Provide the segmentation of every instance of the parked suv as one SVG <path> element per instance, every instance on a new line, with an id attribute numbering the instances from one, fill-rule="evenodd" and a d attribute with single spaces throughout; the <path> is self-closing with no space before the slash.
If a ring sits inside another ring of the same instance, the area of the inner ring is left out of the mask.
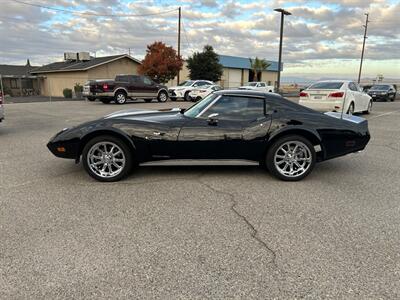
<path id="1" fill-rule="evenodd" d="M 382 99 L 386 101 L 390 101 L 388 100 L 394 101 L 396 97 L 396 90 L 394 86 L 393 85 L 385 84 L 380 84 L 378 85 L 374 85 L 369 89 L 368 93 L 372 98 L 374 101 L 377 100 Z"/>
<path id="2" fill-rule="evenodd" d="M 96 98 L 107 104 L 113 101 L 118 104 L 125 104 L 128 99 L 143 99 L 147 102 L 151 102 L 155 98 L 160 102 L 166 102 L 168 99 L 168 91 L 166 86 L 156 83 L 147 77 L 146 76 L 132 75 L 117 75 L 114 80 L 93 80 L 86 83 L 83 90 L 83 94 L 89 100 L 93 102 Z"/>
<path id="3" fill-rule="evenodd" d="M 186 101 L 190 101 L 191 99 L 189 94 L 193 89 L 204 86 L 214 85 L 214 83 L 210 81 L 204 80 L 187 80 L 177 85 L 179 86 L 170 87 L 168 91 L 171 101 L 175 101 L 179 98 L 182 98 Z"/>
<path id="4" fill-rule="evenodd" d="M 0 90 L 0 121 L 1 123 L 4 119 L 4 113 L 3 100 L 4 98 L 2 93 Z"/>

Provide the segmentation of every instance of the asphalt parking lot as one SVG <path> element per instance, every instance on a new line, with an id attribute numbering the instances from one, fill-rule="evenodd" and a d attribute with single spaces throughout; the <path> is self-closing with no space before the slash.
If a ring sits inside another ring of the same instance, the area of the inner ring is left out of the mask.
<path id="1" fill-rule="evenodd" d="M 6 121 L 0 124 L 0 299 L 56 298 L 195 299 L 293 299 L 297 298 L 314 299 L 400 299 L 400 101 L 374 104 L 374 111 L 368 117 L 372 139 L 364 152 L 318 164 L 313 173 L 303 181 L 292 183 L 278 181 L 256 165 L 242 162 L 200 165 L 183 162 L 154 163 L 141 167 L 125 181 L 108 184 L 96 182 L 72 161 L 55 158 L 46 148 L 47 141 L 59 130 L 121 109 L 187 106 L 187 103 L 133 103 L 121 106 L 79 101 L 70 102 L 6 104 Z"/>

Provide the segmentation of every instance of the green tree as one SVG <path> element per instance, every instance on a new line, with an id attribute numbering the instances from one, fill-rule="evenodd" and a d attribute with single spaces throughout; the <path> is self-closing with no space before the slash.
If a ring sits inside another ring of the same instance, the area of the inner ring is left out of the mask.
<path id="1" fill-rule="evenodd" d="M 195 52 L 192 56 L 188 58 L 187 63 L 187 67 L 189 70 L 190 75 L 190 79 L 195 80 L 201 79 L 216 82 L 220 80 L 223 73 L 223 66 L 219 62 L 219 58 L 217 54 L 211 45 L 205 45 L 202 52 Z"/>
<path id="2" fill-rule="evenodd" d="M 253 81 L 258 81 L 258 74 L 263 71 L 267 69 L 270 65 L 265 59 L 259 59 L 257 56 L 254 60 L 250 58 L 249 58 L 251 66 L 253 73 Z"/>
<path id="3" fill-rule="evenodd" d="M 144 59 L 138 69 L 139 74 L 146 75 L 152 79 L 157 82 L 164 83 L 168 82 L 170 80 L 174 79 L 182 68 L 183 64 L 182 58 L 178 56 L 176 50 L 169 46 L 167 46 L 161 42 L 155 42 L 152 44 L 147 46 L 146 55 Z"/>

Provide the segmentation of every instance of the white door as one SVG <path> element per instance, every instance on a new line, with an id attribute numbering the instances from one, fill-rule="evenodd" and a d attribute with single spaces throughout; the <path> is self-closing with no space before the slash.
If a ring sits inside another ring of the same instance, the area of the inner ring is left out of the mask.
<path id="1" fill-rule="evenodd" d="M 228 87 L 231 88 L 236 88 L 240 86 L 241 86 L 242 80 L 242 74 L 241 69 L 229 69 L 229 77 Z"/>

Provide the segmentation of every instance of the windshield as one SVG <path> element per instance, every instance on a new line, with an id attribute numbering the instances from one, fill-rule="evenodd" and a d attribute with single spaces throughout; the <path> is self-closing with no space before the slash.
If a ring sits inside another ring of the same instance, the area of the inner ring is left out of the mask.
<path id="1" fill-rule="evenodd" d="M 187 110 L 185 111 L 184 115 L 188 117 L 194 118 L 218 97 L 218 95 L 214 94 L 210 94 L 210 95 L 206 97 L 202 100 L 191 107 Z"/>
<path id="2" fill-rule="evenodd" d="M 310 86 L 308 89 L 330 89 L 334 90 L 342 88 L 343 82 L 319 82 Z"/>
<path id="3" fill-rule="evenodd" d="M 250 82 L 246 85 L 249 86 L 256 86 L 257 84 L 257 82 Z"/>
<path id="4" fill-rule="evenodd" d="M 187 80 L 189 81 L 185 81 L 179 84 L 178 86 L 191 86 L 193 83 L 193 81 Z"/>
<path id="5" fill-rule="evenodd" d="M 387 85 L 375 85 L 377 86 L 373 86 L 370 90 L 375 90 L 382 91 L 387 90 L 391 87 Z"/>

